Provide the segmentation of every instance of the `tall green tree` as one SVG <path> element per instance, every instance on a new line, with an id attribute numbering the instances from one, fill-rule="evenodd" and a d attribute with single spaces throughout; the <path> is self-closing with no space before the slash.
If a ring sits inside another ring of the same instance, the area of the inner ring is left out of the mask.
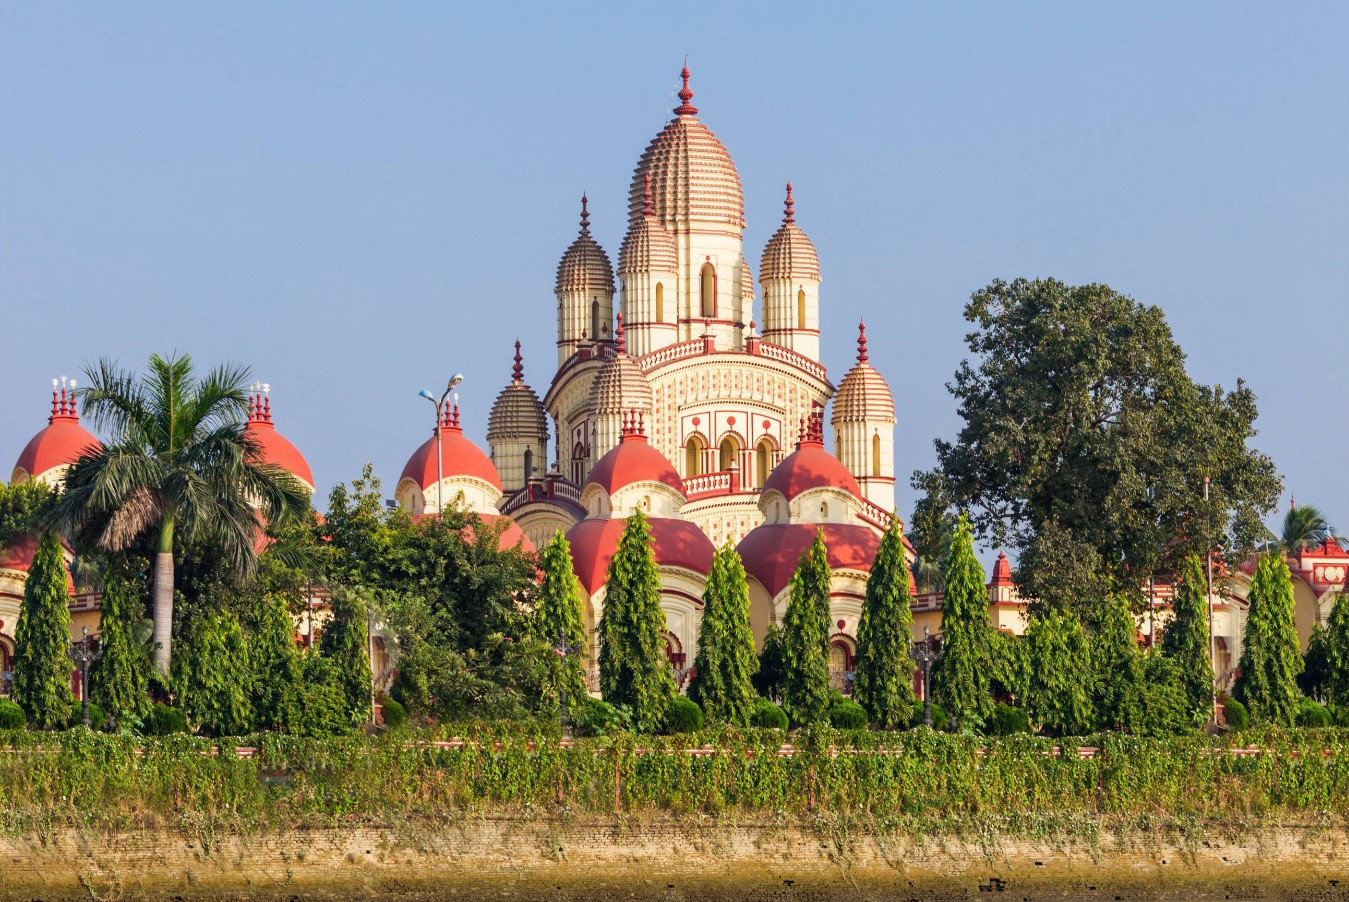
<path id="1" fill-rule="evenodd" d="M 993 668 L 993 629 L 988 616 L 988 593 L 984 571 L 974 552 L 970 522 L 963 514 L 959 518 L 946 560 L 945 573 L 946 588 L 942 609 L 942 655 L 933 670 L 931 681 L 934 700 L 963 726 L 976 725 L 988 717 L 992 709 L 990 678 Z"/>
<path id="2" fill-rule="evenodd" d="M 911 567 L 919 592 L 942 592 L 945 588 L 943 570 L 958 518 L 951 510 L 949 497 L 945 493 L 940 479 L 926 477 L 920 490 L 921 494 L 911 518 L 908 536 L 915 551 L 915 558 Z"/>
<path id="3" fill-rule="evenodd" d="M 1032 722 L 1046 733 L 1055 736 L 1081 735 L 1091 730 L 1095 716 L 1091 698 L 1092 680 L 1091 657 L 1085 632 L 1080 621 L 1072 613 L 1047 610 L 1032 618 L 1027 630 L 1028 680 L 1025 705 Z"/>
<path id="4" fill-rule="evenodd" d="M 1334 530 L 1320 510 L 1312 505 L 1294 505 L 1286 512 L 1278 536 L 1278 544 L 1287 554 L 1296 554 L 1301 550 L 1318 546 L 1329 536 L 1334 536 Z"/>
<path id="5" fill-rule="evenodd" d="M 135 728 L 149 711 L 150 701 L 148 694 L 150 662 L 141 643 L 136 638 L 137 626 L 141 622 L 144 605 L 138 582 L 124 572 L 115 561 L 106 577 L 100 609 L 100 656 L 90 667 L 90 698 L 116 726 Z"/>
<path id="6" fill-rule="evenodd" d="M 775 701 L 782 700 L 785 690 L 786 660 L 787 652 L 785 640 L 781 626 L 776 623 L 769 623 L 758 657 L 758 667 L 752 678 L 753 685 L 757 693 L 764 698 Z"/>
<path id="7" fill-rule="evenodd" d="M 79 390 L 85 410 L 96 426 L 111 431 L 110 440 L 93 454 L 82 454 L 67 473 L 65 487 L 52 512 L 51 522 L 67 534 L 88 534 L 103 550 L 122 551 L 149 534 L 155 538 L 153 610 L 156 667 L 164 675 L 170 673 L 174 592 L 174 555 L 182 542 L 203 541 L 217 548 L 240 574 L 255 569 L 255 543 L 263 521 L 273 522 L 301 514 L 309 505 L 308 491 L 283 468 L 259 462 L 261 450 L 246 432 L 248 369 L 231 365 L 214 368 L 199 381 L 188 355 L 152 356 L 142 377 L 104 361 L 86 371 L 90 385 Z"/>
<path id="8" fill-rule="evenodd" d="M 1172 605 L 1172 619 L 1161 634 L 1161 653 L 1175 662 L 1193 724 L 1198 726 L 1211 719 L 1213 711 L 1213 675 L 1208 622 L 1207 588 L 1203 568 L 1198 555 L 1190 555 L 1182 562 L 1176 593 Z"/>
<path id="9" fill-rule="evenodd" d="M 961 364 L 950 386 L 964 424 L 955 441 L 937 440 L 937 468 L 915 474 L 914 487 L 969 510 L 979 539 L 1017 549 L 1019 586 L 1035 603 L 1076 610 L 1086 623 L 1094 619 L 1087 608 L 1115 587 L 1142 585 L 1151 571 L 1175 569 L 1184 556 L 1221 544 L 1236 559 L 1244 559 L 1264 538 L 1263 516 L 1274 506 L 1281 485 L 1272 460 L 1247 445 L 1255 434 L 1256 398 L 1241 380 L 1232 392 L 1194 382 L 1186 372 L 1184 355 L 1159 308 L 1142 304 L 1103 285 L 1070 286 L 1053 279 L 996 281 L 974 294 L 966 308 L 970 359 Z M 1204 475 L 1209 476 L 1209 498 L 1204 500 Z"/>
<path id="10" fill-rule="evenodd" d="M 280 595 L 263 593 L 257 598 L 254 607 L 252 629 L 248 642 L 249 662 L 251 669 L 251 704 L 255 728 L 289 730 L 299 723 L 302 714 L 303 664 L 296 642 L 295 622 L 284 598 Z"/>
<path id="11" fill-rule="evenodd" d="M 1101 607 L 1095 631 L 1090 640 L 1090 654 L 1093 676 L 1093 705 L 1099 727 L 1105 730 L 1135 731 L 1145 715 L 1144 699 L 1146 688 L 1143 656 L 1137 644 L 1137 624 L 1124 596 L 1114 592 Z"/>
<path id="12" fill-rule="evenodd" d="M 827 653 L 828 633 L 828 606 L 830 570 L 821 530 L 801 558 L 789 584 L 789 599 L 783 622 L 784 667 L 783 682 L 784 693 L 783 706 L 794 724 L 806 725 L 820 721 L 826 714 L 830 696 Z"/>
<path id="13" fill-rule="evenodd" d="M 250 694 L 252 671 L 246 635 L 238 619 L 230 613 L 213 613 L 197 620 L 186 640 L 186 651 L 176 662 L 174 684 L 177 703 L 183 708 L 191 724 L 213 736 L 240 735 L 249 731 L 255 719 Z"/>
<path id="14" fill-rule="evenodd" d="M 598 630 L 600 642 L 599 664 L 601 691 L 604 700 L 616 705 L 626 705 L 631 709 L 634 723 L 640 731 L 654 731 L 661 726 L 666 709 L 675 693 L 673 677 L 664 653 L 665 616 L 660 606 L 660 580 L 652 549 L 650 531 L 645 516 L 639 507 L 629 518 L 607 573 L 604 605 Z"/>
<path id="15" fill-rule="evenodd" d="M 46 531 L 40 539 L 24 585 L 24 597 L 15 631 L 13 699 L 27 714 L 29 722 L 40 727 L 50 728 L 63 725 L 69 717 L 72 698 L 71 679 L 74 666 L 70 654 L 68 575 L 59 538 L 54 531 Z"/>
<path id="16" fill-rule="evenodd" d="M 907 725 L 912 718 L 916 702 L 913 680 L 916 665 L 911 654 L 912 630 L 911 596 L 909 590 L 909 570 L 906 564 L 901 530 L 896 519 L 884 535 L 868 578 L 866 596 L 858 626 L 854 696 L 876 724 L 889 730 Z"/>
<path id="17" fill-rule="evenodd" d="M 320 650 L 322 657 L 332 665 L 338 675 L 337 681 L 348 720 L 358 724 L 371 716 L 372 677 L 369 652 L 368 615 L 372 601 L 369 591 L 356 587 L 342 587 L 334 592 L 330 607 L 331 618 L 321 635 Z"/>
<path id="18" fill-rule="evenodd" d="M 694 664 L 695 675 L 689 688 L 689 696 L 701 706 L 709 721 L 746 726 L 756 698 L 752 678 L 758 666 L 750 620 L 750 607 L 747 578 L 740 556 L 728 541 L 715 555 L 703 596 L 703 609 L 698 638 L 698 649 Z"/>
<path id="19" fill-rule="evenodd" d="M 1337 707 L 1349 707 L 1349 593 L 1342 589 L 1335 597 L 1326 627 L 1326 667 L 1327 697 L 1331 704 Z"/>
<path id="20" fill-rule="evenodd" d="M 1313 626 L 1303 658 L 1303 668 L 1297 679 L 1298 687 L 1304 695 L 1324 704 L 1329 701 L 1330 678 L 1330 668 L 1329 657 L 1331 653 L 1328 629 L 1319 623 Z"/>
<path id="21" fill-rule="evenodd" d="M 1300 694 L 1295 680 L 1303 667 L 1294 617 L 1294 598 L 1290 571 L 1282 555 L 1260 555 L 1248 595 L 1248 610 L 1238 677 L 1234 694 L 1248 709 L 1253 719 L 1292 726 Z"/>
<path id="22" fill-rule="evenodd" d="M 550 680 L 551 695 L 560 700 L 564 691 L 569 704 L 576 704 L 586 697 L 585 664 L 588 649 L 586 643 L 579 584 L 576 578 L 569 543 L 560 529 L 544 548 L 540 556 L 541 581 L 537 604 L 539 634 L 542 640 L 556 647 L 559 641 L 566 642 L 566 653 L 560 657 L 557 670 Z"/>

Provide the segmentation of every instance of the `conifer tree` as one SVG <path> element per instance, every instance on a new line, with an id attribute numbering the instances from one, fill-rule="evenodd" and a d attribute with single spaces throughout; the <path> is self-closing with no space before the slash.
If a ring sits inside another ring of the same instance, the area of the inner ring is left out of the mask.
<path id="1" fill-rule="evenodd" d="M 1213 675 L 1208 627 L 1206 589 L 1203 567 L 1198 555 L 1189 555 L 1182 564 L 1179 582 L 1172 606 L 1173 618 L 1161 635 L 1161 652 L 1175 663 L 1193 722 L 1197 726 L 1212 718 L 1213 698 Z"/>
<path id="2" fill-rule="evenodd" d="M 1327 697 L 1330 703 L 1338 708 L 1349 707 L 1349 592 L 1341 590 L 1336 596 L 1327 622 L 1325 663 L 1327 683 Z"/>
<path id="3" fill-rule="evenodd" d="M 758 656 L 758 668 L 753 677 L 753 684 L 756 691 L 762 697 L 776 702 L 781 700 L 785 691 L 786 651 L 785 642 L 781 626 L 776 623 L 770 623 L 766 632 L 762 646 Z"/>
<path id="4" fill-rule="evenodd" d="M 255 727 L 264 730 L 271 729 L 290 730 L 298 724 L 301 716 L 302 676 L 303 672 L 300 653 L 296 645 L 296 627 L 283 595 L 278 594 L 263 594 L 256 602 L 254 627 L 248 643 L 252 695 L 251 704 Z"/>
<path id="5" fill-rule="evenodd" d="M 1331 653 L 1327 628 L 1319 623 L 1313 626 L 1303 658 L 1303 668 L 1297 679 L 1298 687 L 1305 696 L 1324 704 L 1329 702 L 1329 662 L 1328 658 Z"/>
<path id="6" fill-rule="evenodd" d="M 69 719 L 72 701 L 71 678 L 74 667 L 70 652 L 68 575 L 59 538 L 54 531 L 47 531 L 40 540 L 25 581 L 23 603 L 15 630 L 13 700 L 26 712 L 29 723 L 46 728 L 61 726 Z"/>
<path id="7" fill-rule="evenodd" d="M 1287 725 L 1292 724 L 1300 696 L 1296 683 L 1302 662 L 1294 618 L 1294 603 L 1291 576 L 1286 562 L 1280 555 L 1264 554 L 1259 559 L 1248 596 L 1248 612 L 1239 667 L 1240 674 L 1235 687 L 1235 696 L 1247 707 L 1252 719 Z"/>
<path id="8" fill-rule="evenodd" d="M 551 681 L 551 691 L 559 700 L 564 690 L 569 705 L 579 704 L 586 695 L 584 664 L 586 649 L 579 584 L 575 576 L 569 543 L 559 530 L 544 548 L 539 560 L 542 577 L 537 606 L 537 625 L 541 640 L 555 647 L 561 639 L 569 647 Z"/>
<path id="9" fill-rule="evenodd" d="M 789 600 L 783 623 L 784 657 L 784 694 L 783 705 L 792 721 L 799 725 L 811 724 L 824 718 L 829 702 L 829 681 L 827 664 L 829 567 L 821 530 L 811 546 L 802 556 L 790 581 Z"/>
<path id="10" fill-rule="evenodd" d="M 857 657 L 854 696 L 876 724 L 887 729 L 895 729 L 908 724 L 912 717 L 915 704 L 913 677 L 916 667 L 911 655 L 912 621 L 909 575 L 898 521 L 894 519 L 883 537 L 868 579 L 866 594 L 857 632 Z"/>
<path id="11" fill-rule="evenodd" d="M 601 644 L 599 662 L 602 697 L 610 704 L 629 706 L 635 726 L 642 731 L 653 731 L 660 727 L 667 707 L 676 692 L 673 678 L 664 653 L 665 614 L 660 607 L 660 582 L 645 514 L 638 508 L 629 519 L 607 572 L 604 605 L 598 632 Z"/>
<path id="12" fill-rule="evenodd" d="M 694 667 L 695 675 L 689 689 L 689 696 L 700 705 L 708 721 L 746 726 L 756 697 L 751 680 L 758 666 L 750 621 L 750 607 L 747 579 L 741 558 L 728 541 L 715 555 L 703 597 L 703 608 Z"/>
<path id="13" fill-rule="evenodd" d="M 114 726 L 137 727 L 149 710 L 148 684 L 151 661 L 134 639 L 134 628 L 144 607 L 135 583 L 114 564 L 106 576 L 100 609 L 100 656 L 90 667 L 90 698 L 108 717 Z"/>
<path id="14" fill-rule="evenodd" d="M 1084 628 L 1074 614 L 1048 609 L 1031 620 L 1026 637 L 1029 666 L 1025 706 L 1032 721 L 1049 734 L 1057 736 L 1082 735 L 1091 729 L 1094 717 L 1091 695 L 1091 658 Z"/>
<path id="15" fill-rule="evenodd" d="M 213 612 L 200 618 L 190 633 L 186 653 L 174 657 L 176 699 L 192 724 L 212 735 L 238 735 L 247 732 L 254 718 L 248 687 L 252 674 L 245 634 L 237 618 L 231 613 Z"/>
<path id="16" fill-rule="evenodd" d="M 932 673 L 933 698 L 953 718 L 964 726 L 984 721 L 992 711 L 990 676 L 994 669 L 992 631 L 988 615 L 988 592 L 983 568 L 975 556 L 969 519 L 963 514 L 959 518 L 950 546 L 945 567 L 946 588 L 942 609 L 942 654 Z"/>
<path id="17" fill-rule="evenodd" d="M 1145 692 L 1144 661 L 1136 641 L 1137 625 L 1124 596 L 1116 593 L 1108 595 L 1099 612 L 1099 622 L 1090 643 L 1090 655 L 1093 674 L 1093 702 L 1099 728 L 1106 730 L 1134 731 L 1140 723 L 1144 713 L 1143 697 Z"/>
<path id="18" fill-rule="evenodd" d="M 370 718 L 372 679 L 368 645 L 367 614 L 371 601 L 367 594 L 356 588 L 345 588 L 334 593 L 330 608 L 332 617 L 320 640 L 320 652 L 338 674 L 338 680 L 348 714 L 352 722 L 357 724 Z"/>

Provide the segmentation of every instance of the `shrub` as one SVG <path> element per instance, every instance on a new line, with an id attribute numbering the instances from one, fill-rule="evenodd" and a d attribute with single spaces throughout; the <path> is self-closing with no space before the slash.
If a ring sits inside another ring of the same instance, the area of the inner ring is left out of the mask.
<path id="1" fill-rule="evenodd" d="M 161 703 L 154 703 L 143 725 L 143 733 L 150 736 L 165 736 L 177 733 L 185 733 L 189 732 L 185 715 L 181 710 Z"/>
<path id="2" fill-rule="evenodd" d="M 0 730 L 14 730 L 23 728 L 27 722 L 26 714 L 20 706 L 7 699 L 0 699 Z"/>
<path id="3" fill-rule="evenodd" d="M 844 730 L 854 730 L 863 729 L 867 726 L 869 719 L 867 713 L 860 705 L 853 701 L 844 699 L 830 706 L 827 713 L 830 723 L 835 729 Z"/>
<path id="4" fill-rule="evenodd" d="M 994 707 L 991 719 L 988 725 L 988 731 L 989 735 L 1004 736 L 1019 734 L 1028 734 L 1032 732 L 1028 716 L 1024 709 L 999 702 Z"/>
<path id="5" fill-rule="evenodd" d="M 750 712 L 750 721 L 752 726 L 762 728 L 786 730 L 788 726 L 788 720 L 785 712 L 780 706 L 767 699 L 759 698 Z"/>
<path id="6" fill-rule="evenodd" d="M 1228 728 L 1233 731 L 1240 731 L 1246 729 L 1250 722 L 1250 717 L 1245 705 L 1233 698 L 1227 698 L 1224 703 L 1224 715 Z"/>
<path id="7" fill-rule="evenodd" d="M 950 724 L 950 717 L 942 706 L 934 702 L 931 707 L 932 728 L 937 731 L 946 731 Z M 910 728 L 920 727 L 924 725 L 924 705 L 920 702 L 915 709 Z"/>
<path id="8" fill-rule="evenodd" d="M 1312 699 L 1302 698 L 1299 703 L 1295 713 L 1295 723 L 1301 727 L 1331 727 L 1334 722 L 1330 711 Z"/>
<path id="9" fill-rule="evenodd" d="M 619 732 L 627 728 L 626 719 L 618 708 L 607 702 L 587 696 L 571 710 L 571 724 L 573 732 L 579 736 L 604 736 Z"/>
<path id="10" fill-rule="evenodd" d="M 74 728 L 82 725 L 83 715 L 83 703 L 72 696 L 66 728 Z M 95 730 L 102 730 L 106 722 L 106 716 L 97 704 L 90 702 L 89 709 L 90 729 Z"/>
<path id="11" fill-rule="evenodd" d="M 394 699 L 383 696 L 381 700 L 383 723 L 387 729 L 397 729 L 407 724 L 408 716 L 406 708 Z"/>
<path id="12" fill-rule="evenodd" d="M 1340 705 L 1329 709 L 1331 712 L 1336 726 L 1349 728 L 1349 705 Z"/>
<path id="13" fill-rule="evenodd" d="M 691 699 L 681 695 L 673 698 L 667 707 L 663 720 L 663 725 L 665 734 L 690 733 L 696 732 L 702 728 L 704 720 L 702 709 Z"/>

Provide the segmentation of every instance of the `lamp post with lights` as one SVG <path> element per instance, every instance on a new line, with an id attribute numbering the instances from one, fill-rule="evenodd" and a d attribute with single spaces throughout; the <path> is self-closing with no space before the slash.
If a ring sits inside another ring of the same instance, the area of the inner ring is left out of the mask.
<path id="1" fill-rule="evenodd" d="M 443 412 L 446 400 L 456 386 L 462 382 L 464 378 L 462 374 L 456 373 L 450 379 L 445 390 L 437 400 L 431 392 L 424 389 L 419 392 L 419 396 L 433 403 L 436 411 L 435 431 L 437 474 L 437 514 L 441 513 L 442 503 L 443 462 L 442 457 L 442 438 Z"/>

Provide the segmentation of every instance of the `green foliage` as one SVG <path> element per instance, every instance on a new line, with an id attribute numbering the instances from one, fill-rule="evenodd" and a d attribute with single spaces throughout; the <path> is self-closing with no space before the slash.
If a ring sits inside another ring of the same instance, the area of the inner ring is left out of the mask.
<path id="1" fill-rule="evenodd" d="M 852 700 L 840 699 L 831 703 L 827 713 L 830 725 L 836 729 L 848 731 L 865 729 L 868 724 L 868 712 L 860 705 Z"/>
<path id="2" fill-rule="evenodd" d="M 1090 658 L 1093 675 L 1093 704 L 1099 729 L 1134 731 L 1143 720 L 1143 699 L 1145 689 L 1143 656 L 1137 645 L 1137 625 L 1124 597 L 1117 593 L 1108 597 L 1100 609 L 1095 634 L 1091 637 Z"/>
<path id="3" fill-rule="evenodd" d="M 1303 667 L 1297 678 L 1297 684 L 1301 692 L 1308 697 L 1320 701 L 1327 701 L 1330 687 L 1330 672 L 1329 657 L 1331 653 L 1328 630 L 1318 622 L 1313 626 L 1303 658 Z"/>
<path id="4" fill-rule="evenodd" d="M 189 732 L 186 716 L 181 709 L 157 702 L 152 705 L 141 730 L 147 736 L 166 736 L 174 734 L 184 734 Z"/>
<path id="5" fill-rule="evenodd" d="M 1271 459 L 1249 447 L 1257 414 L 1255 396 L 1240 380 L 1232 393 L 1191 381 L 1183 356 L 1159 308 L 1142 304 L 1103 285 L 1070 286 L 1053 279 L 996 281 L 974 294 L 966 308 L 970 359 L 961 364 L 950 386 L 964 424 L 956 441 L 936 441 L 937 468 L 915 475 L 915 485 L 970 510 L 979 538 L 1018 550 L 1018 582 L 1026 596 L 1092 620 L 1088 606 L 1116 586 L 1138 586 L 1150 571 L 1175 568 L 1184 556 L 1221 543 L 1235 559 L 1244 559 L 1265 536 L 1262 518 L 1276 502 L 1281 483 Z M 1205 501 L 1201 473 L 1210 477 L 1210 497 Z"/>
<path id="6" fill-rule="evenodd" d="M 304 658 L 299 713 L 288 731 L 296 735 L 321 737 L 349 733 L 369 717 L 369 697 L 367 693 L 363 706 L 354 708 L 345 690 L 346 676 L 334 661 L 322 655 L 312 653 Z"/>
<path id="7" fill-rule="evenodd" d="M 970 523 L 962 513 L 957 525 L 945 566 L 946 591 L 942 603 L 942 655 L 932 670 L 931 679 L 933 699 L 940 704 L 963 726 L 983 722 L 992 710 L 991 686 L 993 631 L 988 615 L 988 595 L 983 568 L 974 554 Z"/>
<path id="8" fill-rule="evenodd" d="M 1337 593 L 1330 612 L 1326 630 L 1326 651 L 1325 658 L 1327 690 L 1326 694 L 1331 704 L 1339 708 L 1349 709 L 1349 593 L 1343 590 Z"/>
<path id="9" fill-rule="evenodd" d="M 1223 702 L 1225 723 L 1233 732 L 1244 730 L 1250 725 L 1250 716 L 1246 707 L 1238 700 L 1229 697 Z"/>
<path id="10" fill-rule="evenodd" d="M 41 538 L 24 585 L 24 597 L 15 633 L 13 700 L 24 709 L 32 725 L 47 728 L 62 726 L 66 722 L 72 693 L 70 679 L 74 667 L 70 654 L 68 575 L 59 538 L 54 531 L 48 531 Z"/>
<path id="11" fill-rule="evenodd" d="M 629 518 L 607 572 L 604 605 L 598 631 L 600 643 L 599 665 L 601 694 L 606 702 L 631 707 L 636 728 L 644 732 L 652 732 L 660 728 L 666 708 L 675 694 L 674 681 L 664 653 L 665 616 L 660 606 L 660 581 L 652 549 L 650 531 L 640 507 Z"/>
<path id="12" fill-rule="evenodd" d="M 885 729 L 897 729 L 910 722 L 916 700 L 913 686 L 914 662 L 910 652 L 912 637 L 911 596 L 909 590 L 909 571 L 906 564 L 901 532 L 897 520 L 892 522 L 883 537 L 875 560 L 872 564 L 857 633 L 857 660 L 855 670 L 854 697 L 877 725 Z"/>
<path id="13" fill-rule="evenodd" d="M 753 727 L 781 730 L 786 731 L 788 727 L 788 719 L 786 714 L 780 706 L 765 698 L 759 698 L 755 703 L 750 715 L 750 722 Z"/>
<path id="14" fill-rule="evenodd" d="M 1025 706 L 1032 722 L 1048 735 L 1057 736 L 1082 735 L 1091 729 L 1095 716 L 1091 698 L 1092 671 L 1087 639 L 1081 624 L 1073 614 L 1046 610 L 1031 620 L 1026 636 L 1030 675 L 1026 692 Z"/>
<path id="15" fill-rule="evenodd" d="M 405 707 L 394 699 L 383 696 L 380 700 L 383 724 L 386 729 L 396 730 L 404 726 L 408 721 L 408 713 Z"/>
<path id="16" fill-rule="evenodd" d="M 762 698 L 773 700 L 783 699 L 785 688 L 786 662 L 787 651 L 782 628 L 774 621 L 768 625 L 758 659 L 758 667 L 752 678 L 752 683 L 755 690 Z"/>
<path id="17" fill-rule="evenodd" d="M 1161 737 L 1192 732 L 1198 725 L 1187 692 L 1186 674 L 1181 671 L 1176 659 L 1153 653 L 1146 657 L 1140 715 L 1129 730 L 1139 735 Z M 1206 711 L 1212 706 L 1206 705 Z"/>
<path id="18" fill-rule="evenodd" d="M 581 702 L 576 707 L 572 720 L 573 732 L 579 736 L 608 736 L 625 730 L 630 719 L 617 707 L 604 701 L 588 696 L 583 696 Z"/>
<path id="19" fill-rule="evenodd" d="M 1029 677 L 1026 645 L 1023 639 L 1010 633 L 994 630 L 990 632 L 991 644 L 990 688 L 994 698 L 1016 700 L 1023 697 Z"/>
<path id="20" fill-rule="evenodd" d="M 1172 607 L 1173 619 L 1161 634 L 1161 653 L 1173 661 L 1181 679 L 1191 722 L 1197 726 L 1211 720 L 1213 700 L 1213 675 L 1208 627 L 1207 590 L 1204 571 L 1199 556 L 1191 554 L 1185 559 L 1180 570 L 1180 577 Z"/>
<path id="21" fill-rule="evenodd" d="M 752 680 L 758 665 L 750 621 L 750 608 L 747 578 L 739 555 L 728 541 L 715 555 L 703 595 L 703 612 L 698 635 L 698 651 L 693 664 L 695 675 L 689 688 L 689 697 L 699 705 L 710 721 L 741 726 L 746 726 L 756 696 Z"/>
<path id="22" fill-rule="evenodd" d="M 1334 725 L 1334 719 L 1330 711 L 1324 706 L 1309 698 L 1301 698 L 1297 705 L 1294 718 L 1296 725 L 1300 727 L 1315 728 L 1329 727 Z"/>
<path id="23" fill-rule="evenodd" d="M 951 499 L 944 491 L 941 479 L 926 475 L 916 475 L 912 486 L 921 493 L 910 521 L 908 535 L 915 552 L 912 570 L 919 592 L 940 592 L 945 590 L 944 568 L 958 519 L 951 509 Z"/>
<path id="24" fill-rule="evenodd" d="M 804 552 L 790 581 L 788 606 L 783 620 L 784 677 L 783 707 L 794 725 L 809 725 L 820 721 L 825 717 L 829 701 L 829 683 L 827 659 L 829 586 L 831 575 L 821 529 L 810 547 Z"/>
<path id="25" fill-rule="evenodd" d="M 66 720 L 62 726 L 71 729 L 82 726 L 84 714 L 84 706 L 82 701 L 72 698 L 68 709 Z M 90 702 L 89 709 L 90 730 L 103 730 L 107 723 L 107 716 L 98 705 Z"/>
<path id="26" fill-rule="evenodd" d="M 285 731 L 297 729 L 304 713 L 302 696 L 305 691 L 301 654 L 296 645 L 295 623 L 283 597 L 279 595 L 263 595 L 255 601 L 252 629 L 247 641 L 251 675 L 247 685 L 251 699 L 253 728 L 265 730 L 273 729 Z"/>
<path id="27" fill-rule="evenodd" d="M 1290 508 L 1285 514 L 1278 537 L 1280 549 L 1289 554 L 1296 555 L 1299 551 L 1320 545 L 1328 535 L 1333 535 L 1334 531 L 1320 510 L 1312 505 L 1298 505 Z"/>
<path id="28" fill-rule="evenodd" d="M 931 706 L 931 717 L 933 731 L 945 731 L 951 722 L 951 718 L 942 706 L 934 702 Z M 916 729 L 925 726 L 926 710 L 921 702 L 915 709 L 914 718 L 911 724 L 911 728 Z"/>
<path id="29" fill-rule="evenodd" d="M 1234 694 L 1248 708 L 1253 720 L 1286 725 L 1292 725 L 1300 695 L 1295 681 L 1302 665 L 1299 642 L 1295 626 L 1293 590 L 1290 571 L 1284 559 L 1277 555 L 1260 555 L 1248 595 L 1248 609 L 1237 681 Z"/>
<path id="30" fill-rule="evenodd" d="M 666 709 L 663 727 L 663 732 L 668 735 L 684 733 L 694 733 L 703 728 L 704 718 L 704 712 L 698 704 L 688 697 L 681 695 L 676 695 L 670 702 Z"/>
<path id="31" fill-rule="evenodd" d="M 344 715 L 342 719 L 349 725 L 362 723 L 370 717 L 372 681 L 368 647 L 369 640 L 367 631 L 368 613 L 371 604 L 369 591 L 358 588 L 339 587 L 333 594 L 330 608 L 331 618 L 321 635 L 320 650 L 322 658 L 329 664 L 339 691 Z"/>
<path id="32" fill-rule="evenodd" d="M 992 716 L 989 721 L 988 734 L 996 736 L 1008 736 L 1016 734 L 1031 734 L 1031 727 L 1029 718 L 1024 709 L 1016 707 L 999 702 L 994 705 Z"/>
<path id="33" fill-rule="evenodd" d="M 248 731 L 254 716 L 251 700 L 250 685 L 252 678 L 249 651 L 242 626 L 232 614 L 220 613 L 202 617 L 188 637 L 182 654 L 176 657 L 174 667 L 174 683 L 176 699 L 192 725 L 211 735 L 242 735 Z"/>
<path id="34" fill-rule="evenodd" d="M 23 536 L 40 532 L 44 520 L 54 503 L 56 492 L 45 483 L 30 479 L 23 482 L 7 484 L 0 483 L 0 548 Z"/>
<path id="35" fill-rule="evenodd" d="M 0 730 L 16 730 L 24 727 L 27 720 L 26 714 L 21 707 L 8 699 L 0 698 Z"/>
<path id="36" fill-rule="evenodd" d="M 137 727 L 148 711 L 150 704 L 148 691 L 151 663 L 144 644 L 136 641 L 136 627 L 142 618 L 145 603 L 138 591 L 139 586 L 115 565 L 107 575 L 100 608 L 100 657 L 90 666 L 90 698 L 108 714 L 113 726 Z"/>
<path id="37" fill-rule="evenodd" d="M 540 639 L 557 647 L 557 643 L 565 641 L 568 651 L 560 656 L 549 680 L 549 697 L 560 701 L 563 692 L 573 702 L 586 695 L 585 668 L 587 648 L 579 583 L 575 577 L 570 547 L 562 531 L 558 531 L 540 553 L 539 568 L 542 574 L 537 604 L 537 628 Z"/>

